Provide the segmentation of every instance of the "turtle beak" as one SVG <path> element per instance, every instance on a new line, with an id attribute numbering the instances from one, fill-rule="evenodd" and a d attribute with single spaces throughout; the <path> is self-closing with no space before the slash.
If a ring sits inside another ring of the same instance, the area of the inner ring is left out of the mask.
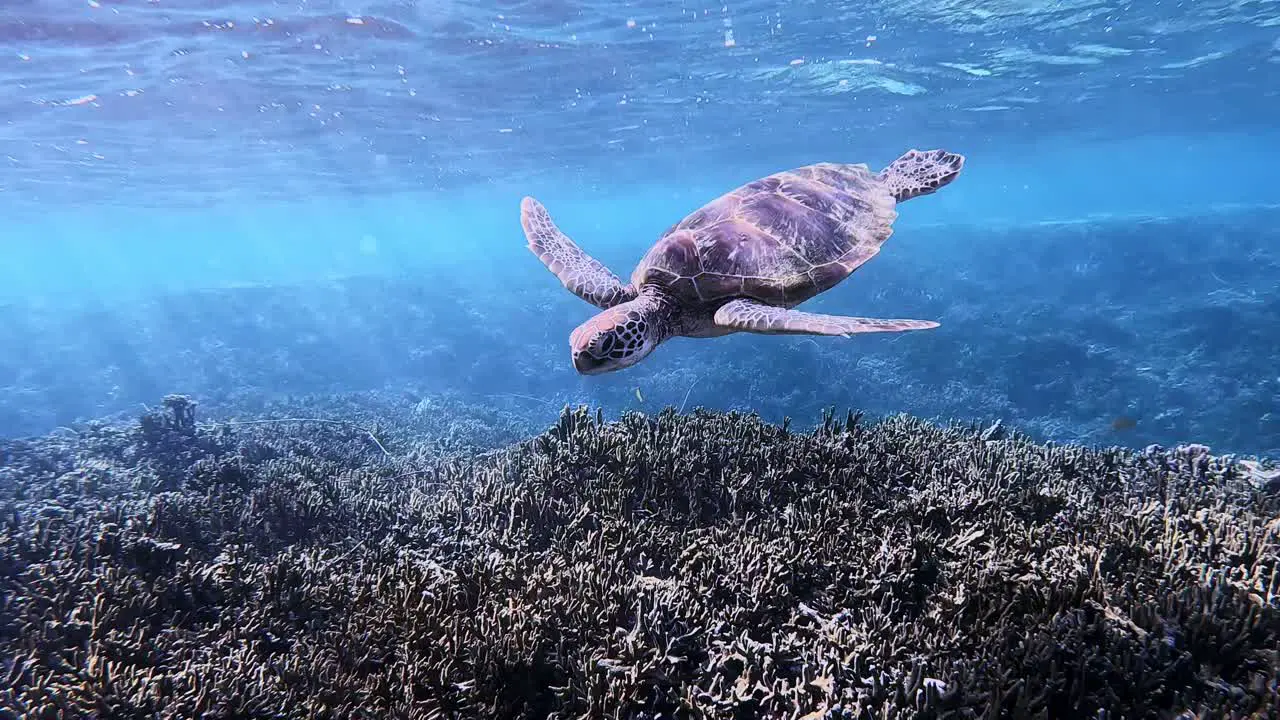
<path id="1" fill-rule="evenodd" d="M 599 360 L 584 350 L 573 353 L 573 363 L 575 368 L 580 374 L 587 375 L 595 375 L 604 373 L 610 370 L 603 361 Z"/>

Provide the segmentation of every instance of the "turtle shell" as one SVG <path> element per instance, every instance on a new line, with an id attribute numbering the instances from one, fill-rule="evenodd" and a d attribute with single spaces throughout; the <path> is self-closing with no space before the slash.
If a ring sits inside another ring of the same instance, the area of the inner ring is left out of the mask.
<path id="1" fill-rule="evenodd" d="M 897 215 L 895 198 L 866 166 L 824 163 L 782 172 L 750 182 L 703 206 L 666 231 L 636 267 L 631 279 L 637 288 L 646 283 L 662 286 L 680 300 L 691 303 L 719 301 L 731 297 L 749 297 L 769 304 L 790 307 L 833 287 L 878 252 L 880 246 L 890 235 Z"/>

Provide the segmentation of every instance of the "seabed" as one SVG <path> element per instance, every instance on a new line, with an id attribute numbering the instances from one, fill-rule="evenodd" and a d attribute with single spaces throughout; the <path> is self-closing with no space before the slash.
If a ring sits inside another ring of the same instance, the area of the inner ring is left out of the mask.
<path id="1" fill-rule="evenodd" d="M 193 400 L 174 395 L 133 422 L 88 424 L 37 438 L 0 442 L 0 675 L 0 716 L 12 718 L 990 718 L 1275 718 L 1280 667 L 1280 493 L 1262 465 L 1213 456 L 1202 445 L 1140 451 L 1044 445 L 997 427 L 939 426 L 904 415 L 873 421 L 830 414 L 804 431 L 735 412 L 629 413 L 612 422 L 584 407 L 565 409 L 556 425 L 529 439 L 485 452 L 459 442 L 460 411 L 440 404 L 413 427 L 315 418 L 228 423 L 198 421 Z"/>

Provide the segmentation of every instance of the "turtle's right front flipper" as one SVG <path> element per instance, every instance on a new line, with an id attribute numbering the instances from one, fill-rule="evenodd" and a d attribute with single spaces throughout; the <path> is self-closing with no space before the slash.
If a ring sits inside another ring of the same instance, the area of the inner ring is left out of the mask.
<path id="1" fill-rule="evenodd" d="M 858 333 L 889 332 L 930 329 L 938 327 L 939 323 L 932 321 L 905 319 L 888 319 L 842 316 L 814 313 L 774 306 L 740 297 L 720 307 L 714 315 L 714 321 L 717 326 L 735 331 L 777 335 L 798 334 L 848 337 Z"/>
<path id="2" fill-rule="evenodd" d="M 527 238 L 529 249 L 553 272 L 566 288 L 583 299 L 603 309 L 634 299 L 639 295 L 631 284 L 625 284 L 605 266 L 582 251 L 573 241 L 557 228 L 544 206 L 532 197 L 525 197 L 521 204 L 521 222 Z"/>

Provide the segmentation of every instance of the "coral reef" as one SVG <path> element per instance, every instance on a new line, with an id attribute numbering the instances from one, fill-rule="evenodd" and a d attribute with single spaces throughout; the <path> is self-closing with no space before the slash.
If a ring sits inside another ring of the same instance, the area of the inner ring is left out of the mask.
<path id="1" fill-rule="evenodd" d="M 0 442 L 0 625 L 0 716 L 29 718 L 116 717 L 178 718 L 767 717 L 845 718 L 1275 716 L 1280 668 L 1280 496 L 1254 481 L 1261 467 L 1212 456 L 1201 446 L 1134 451 L 1041 445 L 1001 427 L 938 427 L 904 415 L 873 423 L 830 415 L 809 431 L 737 413 L 629 413 L 613 423 L 583 408 L 566 410 L 546 432 L 498 451 L 442 452 L 431 432 L 376 431 L 368 425 L 297 421 L 234 425 L 197 422 L 189 399 L 172 397 L 136 423 L 92 426 L 29 440 Z M 456 408 L 434 416 L 437 437 L 459 418 Z"/>

